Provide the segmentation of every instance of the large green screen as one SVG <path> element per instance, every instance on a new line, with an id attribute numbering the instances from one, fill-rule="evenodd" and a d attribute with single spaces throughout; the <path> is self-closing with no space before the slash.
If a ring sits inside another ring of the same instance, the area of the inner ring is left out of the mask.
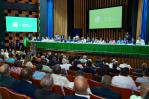
<path id="1" fill-rule="evenodd" d="M 33 18 L 23 17 L 18 17 L 6 16 L 6 28 L 7 32 L 37 32 L 37 18 Z"/>
<path id="2" fill-rule="evenodd" d="M 95 29 L 110 28 L 121 28 L 122 26 L 122 6 L 118 6 L 120 7 L 114 7 L 101 9 L 91 10 L 89 12 L 89 28 L 91 29 Z"/>

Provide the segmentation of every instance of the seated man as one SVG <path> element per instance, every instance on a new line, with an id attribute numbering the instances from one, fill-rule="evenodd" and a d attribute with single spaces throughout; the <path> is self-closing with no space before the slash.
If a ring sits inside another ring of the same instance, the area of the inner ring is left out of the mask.
<path id="1" fill-rule="evenodd" d="M 106 75 L 102 77 L 102 80 L 103 86 L 99 87 L 91 88 L 92 93 L 98 96 L 109 99 L 121 99 L 121 96 L 117 93 L 113 92 L 110 88 L 111 82 L 111 77 L 107 75 Z"/>
<path id="2" fill-rule="evenodd" d="M 13 85 L 12 89 L 17 92 L 23 94 L 28 95 L 26 96 L 34 97 L 34 93 L 37 88 L 29 81 L 31 79 L 32 75 L 32 69 L 30 68 L 25 68 L 21 70 L 21 72 L 20 76 L 21 80 L 15 82 Z"/>
<path id="3" fill-rule="evenodd" d="M 67 96 L 64 97 L 64 99 L 90 99 L 90 97 L 87 91 L 88 85 L 89 87 L 87 80 L 82 76 L 77 76 L 74 81 L 74 85 L 75 95 Z"/>
<path id="4" fill-rule="evenodd" d="M 0 65 L 0 86 L 9 87 L 9 88 L 13 86 L 14 81 L 15 83 L 15 79 L 14 79 L 10 76 L 9 69 L 9 65 L 5 64 L 4 63 L 1 67 Z"/>
<path id="5" fill-rule="evenodd" d="M 145 45 L 145 42 L 140 36 L 137 41 L 136 39 L 136 45 Z"/>
<path id="6" fill-rule="evenodd" d="M 51 75 L 47 75 L 43 77 L 40 83 L 42 88 L 35 91 L 35 98 L 38 99 L 63 99 L 63 97 L 57 94 L 51 92 L 51 91 L 53 84 L 53 77 L 52 79 Z"/>
<path id="7" fill-rule="evenodd" d="M 46 73 L 41 71 L 43 67 L 42 64 L 38 64 L 36 67 L 36 71 L 34 73 L 32 77 L 35 79 L 40 80 L 46 75 Z"/>
<path id="8" fill-rule="evenodd" d="M 124 88 L 133 89 L 131 90 L 135 90 L 139 89 L 137 88 L 135 83 L 133 79 L 129 76 L 129 68 L 128 68 L 124 67 L 126 68 L 121 68 L 120 73 L 120 75 L 116 76 L 115 75 L 112 79 L 112 84 L 119 87 Z"/>

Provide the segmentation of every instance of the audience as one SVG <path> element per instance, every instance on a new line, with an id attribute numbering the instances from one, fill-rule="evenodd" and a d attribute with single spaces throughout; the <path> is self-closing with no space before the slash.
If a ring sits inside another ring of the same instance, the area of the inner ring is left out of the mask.
<path id="1" fill-rule="evenodd" d="M 136 84 L 135 83 L 131 77 L 129 75 L 129 68 L 124 67 L 126 68 L 121 68 L 120 73 L 120 75 L 116 76 L 115 75 L 112 79 L 112 85 L 118 86 L 119 87 L 126 88 L 134 90 L 137 90 Z"/>
<path id="2" fill-rule="evenodd" d="M 107 75 L 106 75 L 102 77 L 102 82 L 103 86 L 99 87 L 91 88 L 92 93 L 98 96 L 109 99 L 121 99 L 121 96 L 117 93 L 113 92 L 110 88 L 111 84 L 111 77 Z"/>
<path id="3" fill-rule="evenodd" d="M 31 81 L 28 81 L 31 79 L 32 75 L 32 70 L 29 68 L 23 68 L 21 71 L 21 72 L 20 76 L 21 80 L 15 81 L 12 87 L 13 90 L 19 93 L 21 93 L 27 95 L 31 97 L 34 97 L 34 93 L 37 88 L 36 89 L 35 85 L 33 85 Z"/>
<path id="4" fill-rule="evenodd" d="M 38 99 L 63 99 L 63 97 L 59 95 L 52 92 L 51 89 L 52 91 L 53 81 L 53 77 L 52 79 L 51 75 L 47 75 L 43 77 L 40 83 L 40 84 L 42 88 L 41 89 L 37 89 L 35 92 L 35 98 Z"/>
<path id="5" fill-rule="evenodd" d="M 82 76 L 77 76 L 74 81 L 74 85 L 75 95 L 67 96 L 64 97 L 64 99 L 90 99 L 89 93 L 87 91 L 88 85 L 89 87 L 87 80 Z"/>
<path id="6" fill-rule="evenodd" d="M 15 82 L 15 78 L 14 80 L 10 75 L 9 69 L 9 65 L 8 64 L 4 64 L 0 66 L 0 86 L 8 87 L 11 88 L 12 87 L 14 82 Z"/>
<path id="7" fill-rule="evenodd" d="M 35 79 L 40 80 L 46 75 L 46 73 L 41 71 L 43 67 L 42 64 L 38 64 L 36 67 L 36 71 L 34 72 L 32 77 Z"/>

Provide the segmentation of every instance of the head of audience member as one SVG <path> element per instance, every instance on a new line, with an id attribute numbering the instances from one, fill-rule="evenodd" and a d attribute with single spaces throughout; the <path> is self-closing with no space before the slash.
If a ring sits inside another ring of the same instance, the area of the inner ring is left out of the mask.
<path id="1" fill-rule="evenodd" d="M 61 74 L 61 68 L 59 64 L 58 64 L 54 66 L 53 67 L 53 73 L 56 74 Z"/>
<path id="2" fill-rule="evenodd" d="M 25 57 L 24 64 L 28 63 L 27 62 L 31 61 L 31 59 L 29 55 Z"/>
<path id="3" fill-rule="evenodd" d="M 83 54 L 82 59 L 87 59 L 87 57 L 88 56 L 84 55 Z"/>
<path id="4" fill-rule="evenodd" d="M 48 91 L 52 90 L 53 82 L 53 77 L 52 79 L 51 75 L 45 75 L 41 80 L 40 84 L 43 89 Z"/>
<path id="5" fill-rule="evenodd" d="M 129 68 L 125 67 L 126 68 L 121 68 L 120 73 L 120 75 L 124 76 L 128 76 L 129 74 Z"/>
<path id="6" fill-rule="evenodd" d="M 47 60 L 46 59 L 42 59 L 41 62 L 43 65 L 47 65 Z"/>
<path id="7" fill-rule="evenodd" d="M 86 63 L 87 68 L 88 67 L 92 67 L 92 62 L 88 60 Z"/>
<path id="8" fill-rule="evenodd" d="M 41 71 L 43 67 L 42 64 L 37 64 L 36 66 L 36 70 L 39 71 Z"/>
<path id="9" fill-rule="evenodd" d="M 77 70 L 79 71 L 76 71 L 75 76 L 83 76 L 84 74 L 85 73 L 81 70 Z"/>
<path id="10" fill-rule="evenodd" d="M 140 89 L 141 95 L 143 99 L 149 99 L 149 83 L 143 83 L 145 84 L 141 84 L 141 88 Z"/>
<path id="11" fill-rule="evenodd" d="M 107 75 L 103 75 L 105 76 L 102 76 L 102 80 L 101 81 L 104 87 L 108 87 L 111 86 L 111 76 Z"/>
<path id="12" fill-rule="evenodd" d="M 0 74 L 4 76 L 9 76 L 10 74 L 9 69 L 9 65 L 8 64 L 4 64 L 0 66 Z"/>
<path id="13" fill-rule="evenodd" d="M 29 80 L 33 77 L 32 76 L 33 73 L 31 68 L 24 68 L 21 70 L 20 77 L 22 80 Z"/>
<path id="14" fill-rule="evenodd" d="M 148 63 L 142 63 L 140 67 L 143 71 L 148 67 L 147 64 Z"/>
<path id="15" fill-rule="evenodd" d="M 119 63 L 118 62 L 114 62 L 113 65 L 113 69 L 117 69 L 118 66 L 119 68 Z"/>
<path id="16" fill-rule="evenodd" d="M 17 67 L 22 67 L 22 62 L 17 60 L 14 62 L 14 66 Z"/>
<path id="17" fill-rule="evenodd" d="M 146 68 L 144 71 L 144 76 L 149 77 L 149 68 Z"/>
<path id="18" fill-rule="evenodd" d="M 87 79 L 82 76 L 77 76 L 74 81 L 74 87 L 75 93 L 82 95 L 88 95 L 87 89 L 89 85 L 88 84 Z"/>
<path id="19" fill-rule="evenodd" d="M 14 56 L 11 52 L 9 55 L 9 58 L 14 58 Z"/>
<path id="20" fill-rule="evenodd" d="M 141 69 L 137 69 L 136 72 L 136 76 L 138 77 L 142 77 L 143 75 L 143 70 Z"/>

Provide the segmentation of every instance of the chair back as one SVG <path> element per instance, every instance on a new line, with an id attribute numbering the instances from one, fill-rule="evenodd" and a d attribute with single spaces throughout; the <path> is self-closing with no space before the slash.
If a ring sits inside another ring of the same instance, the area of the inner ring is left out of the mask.
<path id="1" fill-rule="evenodd" d="M 57 85 L 53 85 L 52 89 L 52 93 L 53 92 L 57 94 L 63 95 L 64 97 L 65 94 L 62 86 Z"/>
<path id="2" fill-rule="evenodd" d="M 95 81 L 90 79 L 88 79 L 88 83 L 91 88 L 94 87 L 98 87 L 102 86 L 102 83 L 100 82 Z"/>
<path id="3" fill-rule="evenodd" d="M 117 87 L 115 86 L 111 86 L 111 89 L 115 92 L 119 93 L 121 95 L 121 99 L 129 99 L 132 94 L 132 90 L 130 89 Z"/>
<path id="4" fill-rule="evenodd" d="M 11 72 L 10 75 L 14 78 L 18 80 L 20 79 L 20 75 L 14 72 Z"/>
<path id="5" fill-rule="evenodd" d="M 0 93 L 2 97 L 2 99 L 29 99 L 31 98 L 25 95 L 19 94 L 12 91 L 7 88 L 3 87 L 0 87 Z"/>
<path id="6" fill-rule="evenodd" d="M 72 89 L 65 87 L 63 87 L 65 94 L 65 96 L 70 95 L 76 94 L 74 93 L 76 92 Z"/>
<path id="7" fill-rule="evenodd" d="M 32 78 L 31 80 L 33 84 L 37 86 L 37 87 L 41 87 L 40 82 L 42 80 L 37 80 Z"/>

